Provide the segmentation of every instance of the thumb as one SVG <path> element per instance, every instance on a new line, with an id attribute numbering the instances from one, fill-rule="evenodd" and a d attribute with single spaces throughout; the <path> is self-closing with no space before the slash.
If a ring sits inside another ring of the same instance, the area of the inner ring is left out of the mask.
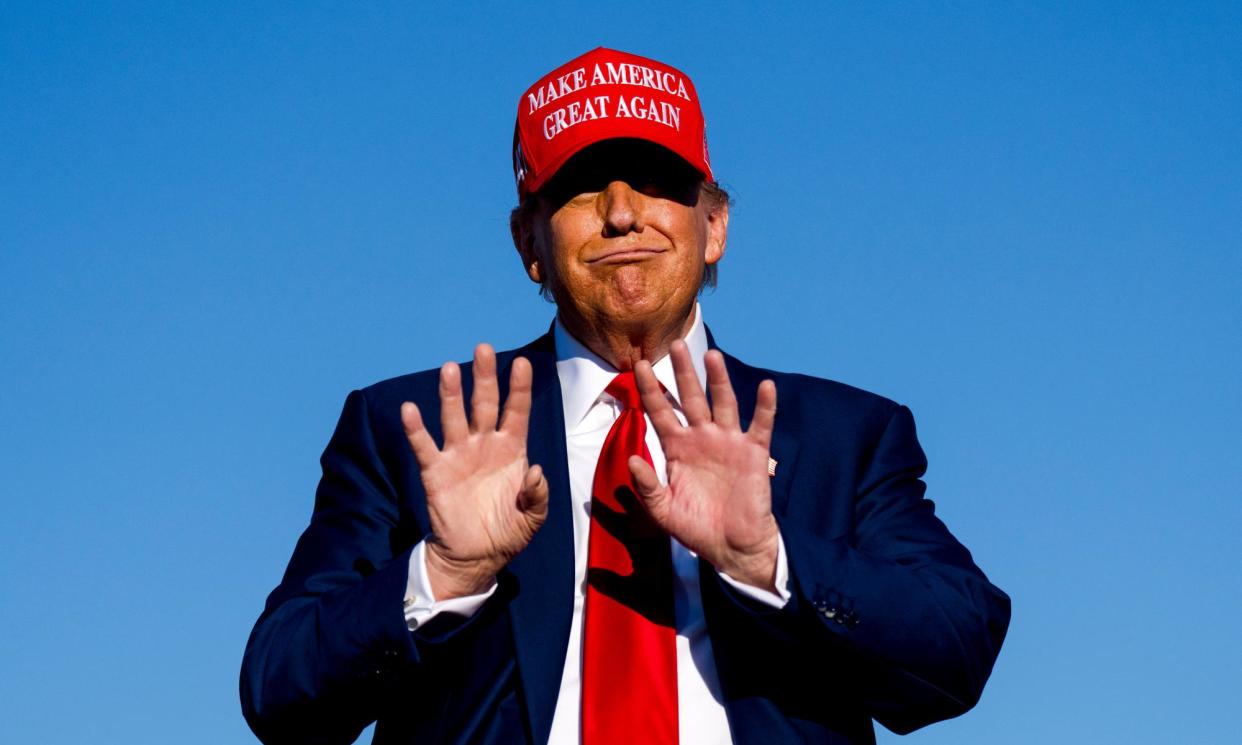
<path id="1" fill-rule="evenodd" d="M 635 486 L 637 494 L 657 524 L 663 527 L 667 513 L 668 489 L 660 483 L 657 475 L 652 465 L 643 458 L 637 455 L 633 455 L 628 459 L 627 464 Z"/>
<path id="2" fill-rule="evenodd" d="M 541 467 L 537 464 L 529 467 L 524 477 L 522 489 L 518 496 L 518 508 L 536 528 L 543 523 L 547 516 L 548 506 L 549 486 Z"/>

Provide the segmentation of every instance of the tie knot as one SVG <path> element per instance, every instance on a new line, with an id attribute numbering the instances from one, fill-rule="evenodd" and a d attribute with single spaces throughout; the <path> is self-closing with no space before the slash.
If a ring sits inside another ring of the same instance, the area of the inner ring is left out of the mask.
<path id="1" fill-rule="evenodd" d="M 637 388 L 636 379 L 632 371 L 626 371 L 617 375 L 605 390 L 620 402 L 624 409 L 631 409 L 642 410 L 640 395 Z"/>

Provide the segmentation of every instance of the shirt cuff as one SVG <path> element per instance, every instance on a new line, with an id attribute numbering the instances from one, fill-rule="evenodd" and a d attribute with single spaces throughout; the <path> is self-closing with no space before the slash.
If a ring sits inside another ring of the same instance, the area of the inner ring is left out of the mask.
<path id="1" fill-rule="evenodd" d="M 410 556 L 407 585 L 404 600 L 404 615 L 408 629 L 412 632 L 441 613 L 453 613 L 468 617 L 473 616 L 496 590 L 499 585 L 495 582 L 483 593 L 439 601 L 435 600 L 427 573 L 425 559 L 426 543 L 424 539 L 416 545 Z"/>
<path id="2" fill-rule="evenodd" d="M 758 588 L 734 579 L 724 572 L 718 572 L 719 576 L 737 591 L 754 600 L 778 609 L 783 607 L 790 601 L 791 593 L 788 587 L 788 568 L 785 547 L 782 537 L 778 530 L 778 552 L 775 581 L 776 593 Z"/>

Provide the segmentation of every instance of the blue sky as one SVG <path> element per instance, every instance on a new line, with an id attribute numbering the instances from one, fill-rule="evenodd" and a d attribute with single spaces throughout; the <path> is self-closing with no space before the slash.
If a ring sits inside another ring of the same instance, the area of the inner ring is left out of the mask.
<path id="1" fill-rule="evenodd" d="M 235 682 L 246 637 L 309 515 L 320 455 L 349 389 L 467 355 L 477 340 L 512 347 L 542 332 L 554 313 L 524 277 L 506 234 L 514 198 L 508 155 L 517 95 L 540 74 L 598 44 L 656 57 L 690 73 L 704 101 L 715 170 L 737 198 L 718 291 L 703 298 L 705 318 L 723 347 L 753 363 L 840 379 L 910 405 L 930 461 L 928 496 L 992 579 L 1014 597 L 1014 623 L 990 685 L 976 711 L 905 738 L 918 743 L 1232 743 L 1242 652 L 1238 474 L 1242 317 L 1242 12 L 1236 4 L 1054 3 L 834 4 L 763 10 L 723 1 L 672 9 L 661 4 L 489 6 L 434 11 L 407 4 L 32 4 L 0 10 L 0 458 L 4 520 L 0 520 L 0 742 L 252 743 L 239 711 Z"/>

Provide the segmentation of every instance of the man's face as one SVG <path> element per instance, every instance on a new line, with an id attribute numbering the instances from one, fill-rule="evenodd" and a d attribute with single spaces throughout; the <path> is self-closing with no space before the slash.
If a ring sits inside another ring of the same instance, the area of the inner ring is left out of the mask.
<path id="1" fill-rule="evenodd" d="M 573 157 L 540 192 L 542 207 L 534 222 L 534 251 L 523 256 L 533 281 L 547 280 L 562 317 L 569 328 L 656 328 L 689 317 L 706 267 L 722 258 L 727 232 L 728 206 L 712 204 L 700 194 L 702 177 L 677 156 L 658 146 L 638 140 L 613 140 L 594 145 Z"/>

